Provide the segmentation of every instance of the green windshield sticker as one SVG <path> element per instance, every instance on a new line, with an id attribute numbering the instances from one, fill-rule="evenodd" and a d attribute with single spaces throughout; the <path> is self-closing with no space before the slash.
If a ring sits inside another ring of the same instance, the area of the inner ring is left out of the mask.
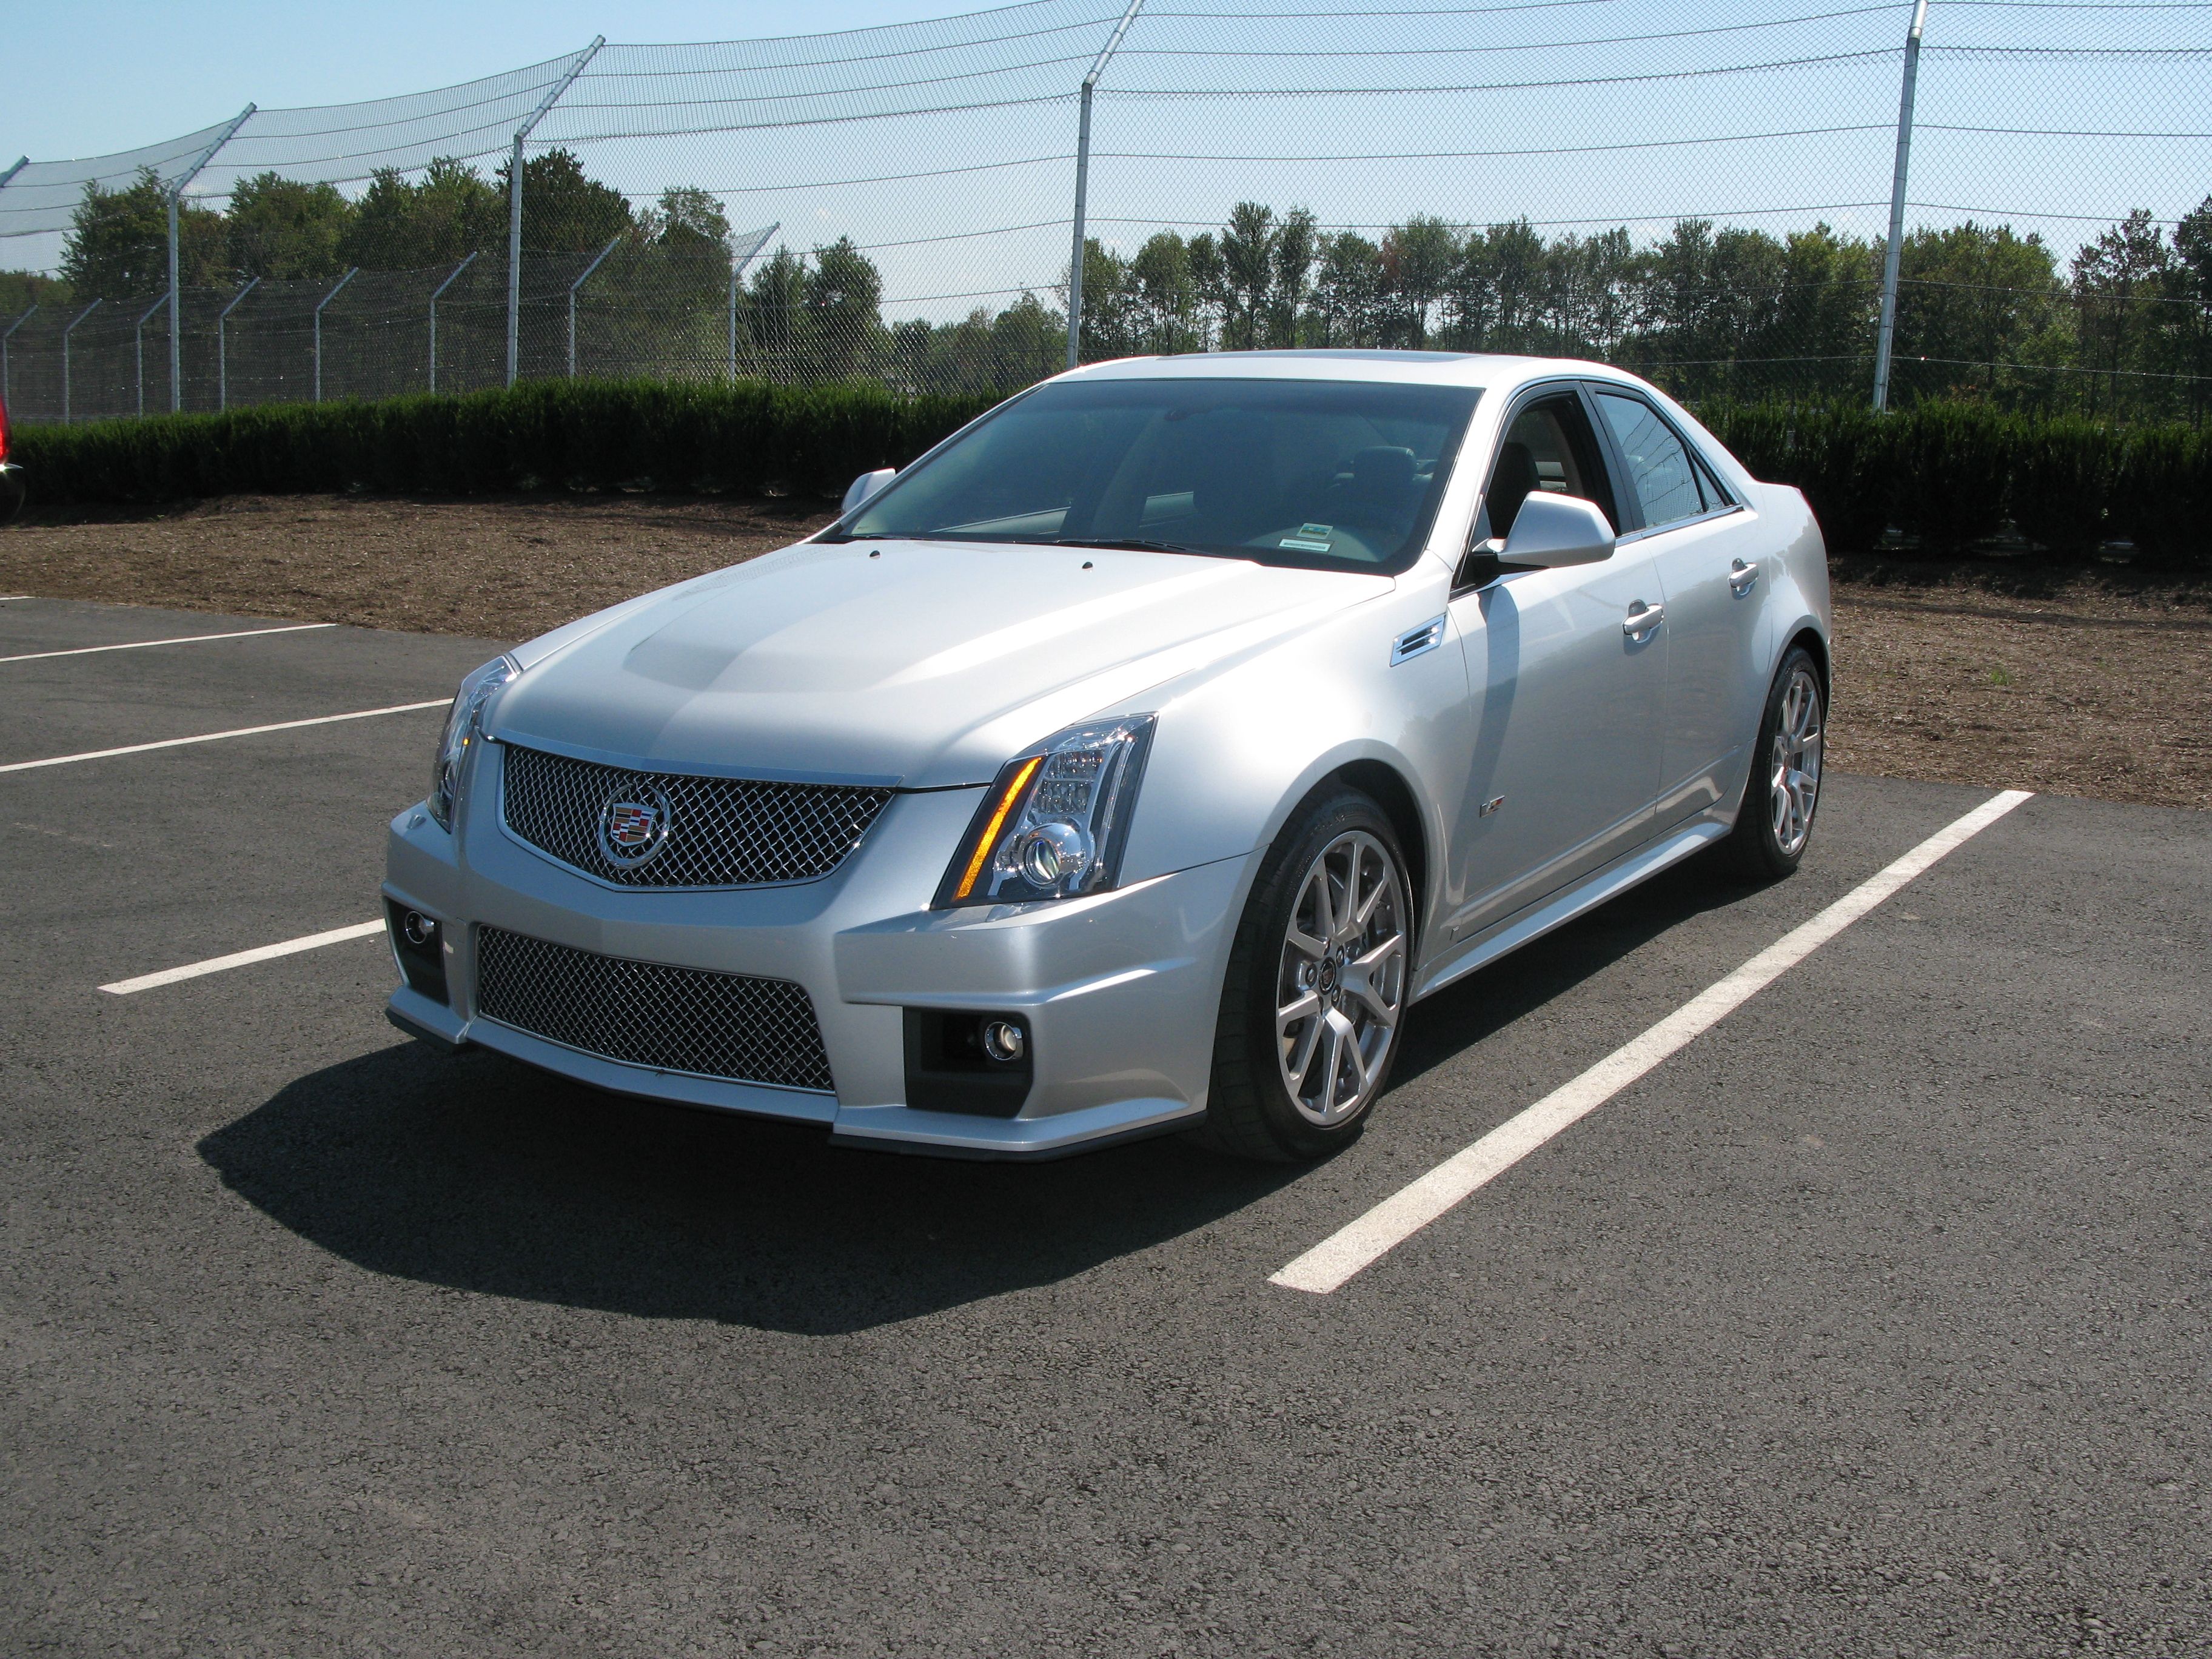
<path id="1" fill-rule="evenodd" d="M 1303 538 L 1327 541 L 1331 533 L 1333 526 L 1308 523 L 1301 526 L 1297 533 Z"/>

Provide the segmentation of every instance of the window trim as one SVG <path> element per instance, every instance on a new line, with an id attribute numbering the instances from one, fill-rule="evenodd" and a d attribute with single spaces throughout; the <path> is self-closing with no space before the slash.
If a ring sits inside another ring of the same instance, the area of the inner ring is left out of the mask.
<path id="1" fill-rule="evenodd" d="M 1483 461 L 1474 508 L 1453 572 L 1449 599 L 1455 599 L 1486 589 L 1508 576 L 1528 572 L 1519 568 L 1503 568 L 1477 583 L 1460 580 L 1477 545 L 1475 532 L 1486 510 L 1488 489 L 1504 445 L 1516 420 L 1531 405 L 1565 395 L 1577 400 L 1599 451 L 1597 460 L 1606 492 L 1612 497 L 1609 521 L 1620 525 L 1627 516 L 1627 506 L 1616 477 L 1620 465 L 1602 422 L 1601 412 L 1593 405 L 1587 382 L 1577 376 L 1528 383 L 1517 392 L 1503 415 L 1491 450 Z M 1601 501 L 1594 503 L 1604 514 L 1609 504 Z M 1626 532 L 1616 532 L 1616 544 L 1626 537 Z"/>

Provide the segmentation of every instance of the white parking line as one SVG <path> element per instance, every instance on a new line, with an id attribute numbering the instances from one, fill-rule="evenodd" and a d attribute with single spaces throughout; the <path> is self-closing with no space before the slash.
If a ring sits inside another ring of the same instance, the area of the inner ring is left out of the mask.
<path id="1" fill-rule="evenodd" d="M 101 986 L 98 989 L 109 994 L 125 995 L 327 945 L 386 933 L 386 922 L 381 919 L 245 951 Z"/>
<path id="2" fill-rule="evenodd" d="M 1929 838 L 1661 1021 L 1559 1089 L 1478 1139 L 1283 1267 L 1268 1282 L 1286 1288 L 1327 1295 L 1672 1055 L 1957 848 L 2031 797 L 2031 792 L 2008 791 L 1996 795 Z"/>
<path id="3" fill-rule="evenodd" d="M 0 664 L 216 641 L 223 641 L 332 628 L 337 624 L 325 623 L 285 626 L 40 652 L 0 657 Z"/>
<path id="4" fill-rule="evenodd" d="M 450 708 L 451 698 L 442 697 L 428 701 L 196 735 L 19 763 L 0 764 L 0 773 L 10 773 L 254 735 L 428 709 Z"/>
<path id="5" fill-rule="evenodd" d="M 27 595 L 0 595 L 0 603 L 7 603 L 31 599 L 36 596 Z"/>

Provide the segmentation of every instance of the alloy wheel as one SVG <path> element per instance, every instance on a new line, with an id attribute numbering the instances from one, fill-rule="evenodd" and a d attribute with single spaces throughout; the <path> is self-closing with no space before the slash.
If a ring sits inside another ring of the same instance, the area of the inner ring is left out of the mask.
<path id="1" fill-rule="evenodd" d="M 1280 952 L 1276 997 L 1275 1036 L 1280 1077 L 1299 1115 L 1318 1127 L 1333 1127 L 1354 1118 L 1370 1103 L 1401 1023 L 1407 975 L 1406 887 L 1389 848 L 1372 834 L 1357 829 L 1336 836 L 1316 857 L 1300 883 Z"/>
<path id="2" fill-rule="evenodd" d="M 1802 665 L 1796 669 L 1784 693 L 1776 725 L 1770 768 L 1770 812 L 1775 842 L 1784 857 L 1795 857 L 1808 838 L 1818 800 L 1824 739 L 1820 689 L 1813 671 Z"/>

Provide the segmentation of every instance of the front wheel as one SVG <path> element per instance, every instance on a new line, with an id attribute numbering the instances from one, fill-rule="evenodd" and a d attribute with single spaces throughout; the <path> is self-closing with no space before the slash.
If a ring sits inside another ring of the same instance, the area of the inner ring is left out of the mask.
<path id="1" fill-rule="evenodd" d="M 1754 749 L 1751 771 L 1735 829 L 1727 845 L 1738 872 L 1758 880 L 1776 880 L 1795 872 L 1809 842 L 1820 798 L 1825 739 L 1825 696 L 1817 663 L 1803 647 L 1794 647 L 1784 657 L 1770 689 Z"/>
<path id="2" fill-rule="evenodd" d="M 1272 848 L 1247 902 L 1225 976 L 1207 1116 L 1195 1138 L 1231 1155 L 1277 1162 L 1323 1157 L 1356 1139 L 1388 1079 L 1399 1044 L 1409 985 L 1413 921 L 1405 861 L 1388 816 L 1367 796 L 1348 789 L 1317 797 L 1303 806 Z"/>

